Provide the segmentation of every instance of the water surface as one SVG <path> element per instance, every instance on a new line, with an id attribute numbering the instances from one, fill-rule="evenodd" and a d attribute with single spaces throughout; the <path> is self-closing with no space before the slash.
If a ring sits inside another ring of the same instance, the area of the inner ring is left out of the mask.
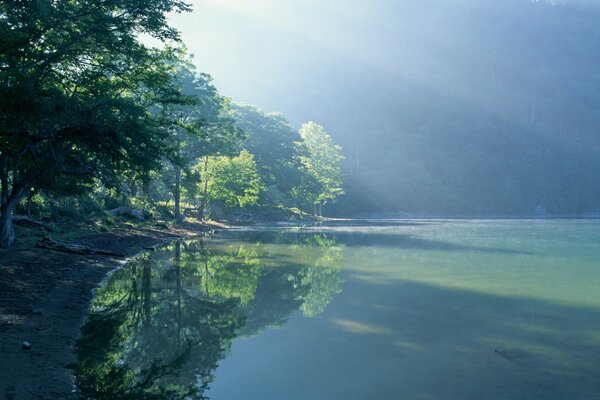
<path id="1" fill-rule="evenodd" d="M 140 257 L 112 275 L 98 291 L 80 341 L 77 371 L 78 385 L 84 398 L 175 399 L 179 398 L 244 399 L 600 399 L 600 222 L 570 221 L 386 221 L 306 227 L 263 227 L 219 233 L 213 237 L 179 242 Z"/>

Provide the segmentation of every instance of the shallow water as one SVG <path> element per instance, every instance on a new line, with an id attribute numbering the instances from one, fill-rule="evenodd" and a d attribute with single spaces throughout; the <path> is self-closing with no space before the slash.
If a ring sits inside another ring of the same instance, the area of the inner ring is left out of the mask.
<path id="1" fill-rule="evenodd" d="M 79 343 L 77 382 L 84 398 L 174 399 L 178 398 L 243 399 L 600 399 L 600 221 L 475 221 L 384 221 L 297 228 L 285 227 L 263 227 L 219 233 L 212 238 L 184 241 L 140 257 L 112 275 L 98 291 Z"/>

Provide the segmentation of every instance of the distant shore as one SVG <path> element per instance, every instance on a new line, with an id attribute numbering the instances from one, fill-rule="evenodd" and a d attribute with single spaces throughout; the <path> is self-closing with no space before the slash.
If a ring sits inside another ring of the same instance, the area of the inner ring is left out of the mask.
<path id="1" fill-rule="evenodd" d="M 350 220 L 437 220 L 523 220 L 553 220 L 557 219 L 590 220 L 600 219 L 600 214 L 585 214 L 581 215 L 569 214 L 543 215 L 530 214 L 516 215 L 471 215 L 467 214 L 447 215 L 431 215 L 425 214 L 421 215 L 413 214 L 396 214 L 374 213 L 372 214 L 363 214 L 346 217 Z M 343 217 L 333 219 L 344 219 Z"/>

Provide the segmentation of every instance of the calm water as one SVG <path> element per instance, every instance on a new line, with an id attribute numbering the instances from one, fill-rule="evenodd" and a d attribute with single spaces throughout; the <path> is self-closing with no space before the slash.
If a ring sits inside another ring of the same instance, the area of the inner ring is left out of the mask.
<path id="1" fill-rule="evenodd" d="M 256 400 L 419 399 L 540 399 L 599 400 L 600 392 L 600 221 L 412 221 L 296 228 L 268 227 L 219 233 L 213 237 L 176 243 L 137 259 L 114 273 L 98 291 L 79 343 L 77 378 L 83 398 Z"/>

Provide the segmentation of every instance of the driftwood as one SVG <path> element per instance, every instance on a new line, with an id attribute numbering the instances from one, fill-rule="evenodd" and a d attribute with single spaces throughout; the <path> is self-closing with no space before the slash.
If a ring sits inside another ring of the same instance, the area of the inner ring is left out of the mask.
<path id="1" fill-rule="evenodd" d="M 125 255 L 123 254 L 103 250 L 99 249 L 95 249 L 84 245 L 78 244 L 57 240 L 52 239 L 48 237 L 45 237 L 37 243 L 36 247 L 67 253 L 71 253 L 85 255 L 106 255 L 120 257 L 125 257 Z"/>
<path id="2" fill-rule="evenodd" d="M 34 220 L 26 216 L 17 215 L 13 215 L 12 219 L 15 224 L 27 225 L 31 225 L 44 228 L 45 229 L 49 231 L 54 231 L 54 228 L 47 224 L 39 221 Z"/>

